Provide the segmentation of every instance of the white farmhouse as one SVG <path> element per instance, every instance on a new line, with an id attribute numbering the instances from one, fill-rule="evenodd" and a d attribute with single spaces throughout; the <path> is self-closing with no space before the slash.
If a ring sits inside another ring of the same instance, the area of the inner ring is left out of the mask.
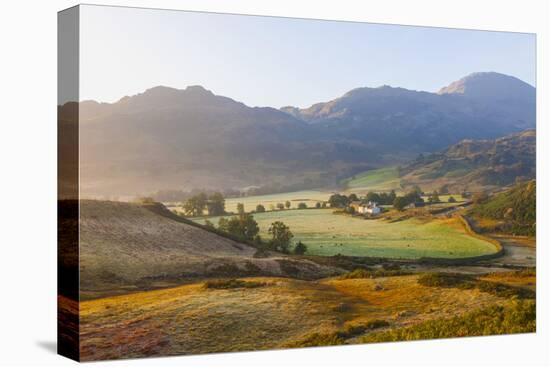
<path id="1" fill-rule="evenodd" d="M 349 205 L 354 208 L 355 212 L 359 214 L 370 214 L 375 215 L 380 213 L 381 212 L 381 208 L 377 206 L 376 202 L 369 201 L 368 203 L 364 204 L 358 201 L 354 201 Z"/>

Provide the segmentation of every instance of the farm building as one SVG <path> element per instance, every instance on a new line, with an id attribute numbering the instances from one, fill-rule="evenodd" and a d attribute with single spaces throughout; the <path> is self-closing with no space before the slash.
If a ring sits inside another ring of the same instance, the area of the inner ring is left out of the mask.
<path id="1" fill-rule="evenodd" d="M 380 213 L 381 211 L 376 202 L 369 201 L 369 202 L 365 204 L 359 201 L 355 201 L 351 203 L 350 202 L 350 207 L 353 207 L 356 213 L 363 214 L 371 214 L 375 215 Z"/>

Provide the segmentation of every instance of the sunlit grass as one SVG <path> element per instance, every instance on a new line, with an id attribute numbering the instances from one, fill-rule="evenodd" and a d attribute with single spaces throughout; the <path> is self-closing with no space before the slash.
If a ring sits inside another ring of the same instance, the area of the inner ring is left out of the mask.
<path id="1" fill-rule="evenodd" d="M 481 239 L 470 236 L 465 232 L 461 224 L 455 219 L 437 219 L 429 221 L 414 218 L 393 223 L 381 220 L 366 220 L 343 215 L 335 215 L 331 209 L 310 209 L 306 210 L 289 210 L 255 214 L 254 218 L 258 221 L 262 237 L 268 238 L 267 230 L 273 221 L 282 221 L 289 226 L 295 237 L 295 241 L 301 241 L 307 245 L 309 255 L 331 256 L 338 254 L 350 256 L 366 256 L 396 258 L 418 258 L 425 257 L 458 258 L 490 254 L 496 251 L 494 245 Z M 217 223 L 218 218 L 209 218 L 213 223 Z"/>

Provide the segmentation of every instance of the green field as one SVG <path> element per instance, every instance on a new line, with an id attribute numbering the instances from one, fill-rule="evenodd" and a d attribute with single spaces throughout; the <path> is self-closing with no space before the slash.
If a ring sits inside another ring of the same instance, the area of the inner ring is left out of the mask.
<path id="1" fill-rule="evenodd" d="M 295 236 L 295 241 L 302 240 L 308 247 L 307 254 L 329 256 L 338 254 L 350 256 L 366 256 L 396 258 L 416 258 L 425 257 L 458 258 L 490 254 L 496 251 L 491 243 L 469 236 L 457 219 L 440 219 L 424 222 L 417 219 L 410 219 L 394 223 L 390 223 L 380 220 L 366 220 L 342 215 L 332 214 L 332 209 L 307 209 L 305 210 L 287 210 L 253 214 L 259 224 L 262 237 L 268 238 L 267 230 L 272 222 L 279 220 L 288 225 Z M 219 218 L 209 218 L 213 223 L 217 224 Z M 204 219 L 197 219 L 198 222 L 204 223 Z"/>
<path id="2" fill-rule="evenodd" d="M 342 183 L 347 189 L 350 192 L 377 191 L 400 190 L 400 181 L 397 167 L 387 167 L 379 169 L 371 170 L 356 175 L 343 181 Z"/>
<path id="3" fill-rule="evenodd" d="M 306 190 L 304 191 L 290 192 L 275 194 L 264 195 L 234 198 L 227 198 L 225 202 L 225 210 L 230 213 L 237 213 L 237 203 L 243 203 L 247 213 L 255 210 L 257 205 L 261 204 L 265 207 L 266 211 L 272 210 L 271 207 L 276 207 L 277 203 L 284 203 L 288 200 L 291 204 L 291 208 L 297 208 L 299 203 L 303 202 L 309 207 L 314 207 L 317 202 L 327 201 L 331 194 L 330 192 L 326 192 L 311 190 Z M 175 208 L 178 210 L 181 208 Z"/>

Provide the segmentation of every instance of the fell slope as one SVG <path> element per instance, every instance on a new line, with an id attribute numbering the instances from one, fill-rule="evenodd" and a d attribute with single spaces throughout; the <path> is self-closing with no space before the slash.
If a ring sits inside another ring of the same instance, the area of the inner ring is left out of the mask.
<path id="1" fill-rule="evenodd" d="M 402 185 L 406 186 L 419 185 L 426 190 L 438 189 L 447 184 L 452 191 L 476 191 L 507 186 L 513 184 L 517 178 L 528 179 L 534 178 L 536 173 L 536 130 L 525 130 L 525 131 L 492 140 L 464 140 L 439 153 L 418 157 L 415 161 L 401 168 Z"/>
<path id="2" fill-rule="evenodd" d="M 81 292 L 93 297 L 96 293 L 115 289 L 123 291 L 161 286 L 196 278 L 223 276 L 270 275 L 279 276 L 288 276 L 286 269 L 292 268 L 292 275 L 299 278 L 314 278 L 334 274 L 336 270 L 304 260 L 289 259 L 277 254 L 267 258 L 254 258 L 255 248 L 229 239 L 188 224 L 182 223 L 156 213 L 139 204 L 101 201 L 83 200 L 80 206 L 80 280 Z"/>
<path id="3" fill-rule="evenodd" d="M 516 185 L 511 189 L 493 196 L 487 202 L 476 205 L 470 210 L 470 214 L 474 216 L 481 225 L 490 223 L 493 219 L 492 228 L 483 228 L 489 230 L 503 232 L 518 235 L 527 235 L 534 236 L 536 233 L 536 183 L 534 179 L 532 181 L 520 183 Z"/>

